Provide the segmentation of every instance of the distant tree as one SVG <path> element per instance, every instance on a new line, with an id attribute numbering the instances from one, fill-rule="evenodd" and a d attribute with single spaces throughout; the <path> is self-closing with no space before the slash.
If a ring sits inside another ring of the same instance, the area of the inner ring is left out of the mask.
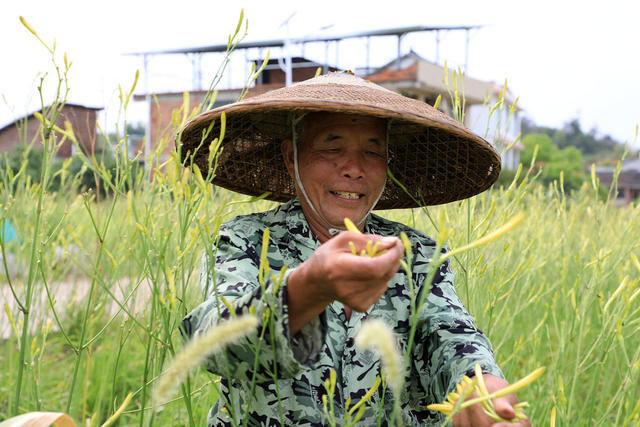
<path id="1" fill-rule="evenodd" d="M 536 125 L 531 119 L 524 119 L 522 125 L 522 131 L 523 137 L 530 134 L 543 134 L 549 136 L 553 142 L 559 149 L 563 149 L 567 147 L 575 147 L 580 151 L 587 162 L 590 163 L 595 159 L 608 158 L 619 158 L 624 149 L 623 145 L 608 135 L 600 136 L 595 128 L 586 133 L 582 128 L 579 119 L 575 118 L 565 123 L 562 129 L 558 129 Z"/>
<path id="2" fill-rule="evenodd" d="M 538 146 L 538 152 L 536 157 L 536 161 L 546 163 L 552 160 L 556 156 L 558 149 L 549 136 L 544 134 L 531 134 L 526 136 L 521 140 L 525 148 L 520 154 L 520 161 L 525 165 L 530 165 L 536 146 Z"/>
<path id="3" fill-rule="evenodd" d="M 135 144 L 144 138 L 146 134 L 146 129 L 144 124 L 140 122 L 132 124 L 127 122 L 125 132 L 119 131 L 110 132 L 105 136 L 104 134 L 100 134 L 98 138 L 98 145 L 104 150 L 108 149 L 111 151 L 113 147 L 119 143 L 126 135 L 129 140 L 129 145 L 135 147 Z"/>
<path id="4" fill-rule="evenodd" d="M 582 165 L 583 159 L 582 153 L 575 146 L 569 146 L 557 152 L 557 159 L 564 161 L 571 164 L 577 164 Z"/>
<path id="5" fill-rule="evenodd" d="M 581 151 L 571 145 L 561 150 L 556 146 L 549 135 L 545 134 L 531 134 L 524 137 L 522 141 L 525 148 L 520 155 L 521 162 L 526 166 L 531 164 L 536 147 L 538 147 L 538 152 L 535 161 L 535 168 L 541 168 L 541 178 L 543 183 L 547 184 L 555 180 L 559 181 L 562 173 L 565 186 L 565 190 L 578 189 L 581 185 L 585 178 L 584 163 Z"/>
<path id="6" fill-rule="evenodd" d="M 555 157 L 545 165 L 543 173 L 547 182 L 560 179 L 561 171 L 564 175 L 565 189 L 578 189 L 581 185 L 585 178 L 584 164 L 581 152 L 576 148 L 571 145 L 561 150 L 558 150 Z"/>
<path id="7" fill-rule="evenodd" d="M 25 179 L 28 177 L 32 183 L 40 182 L 44 149 L 40 147 L 29 147 L 25 145 L 16 145 L 10 151 L 0 154 L 0 177 L 5 177 L 8 168 L 15 176 L 24 167 L 23 174 Z M 98 193 L 102 197 L 107 195 L 109 186 L 102 179 L 89 168 L 85 166 L 82 158 L 83 154 L 76 154 L 66 165 L 66 175 L 68 176 L 64 190 L 69 190 L 68 185 L 73 185 L 76 191 L 85 191 L 90 189 Z M 50 165 L 50 178 L 48 191 L 57 191 L 62 190 L 61 186 L 62 182 L 60 170 L 68 159 L 64 158 L 53 158 Z M 101 164 L 111 173 L 111 177 L 115 177 L 117 172 L 115 159 L 110 151 L 106 150 L 95 154 L 96 161 Z M 134 163 L 134 176 L 139 165 Z"/>
<path id="8" fill-rule="evenodd" d="M 22 144 L 18 144 L 13 147 L 7 152 L 3 153 L 3 156 L 0 168 L 5 169 L 7 168 L 12 170 L 16 175 L 26 162 L 26 165 L 23 174 L 29 177 L 32 183 L 39 182 L 41 178 L 41 169 L 44 153 L 43 148 L 29 146 Z"/>
<path id="9" fill-rule="evenodd" d="M 531 163 L 532 158 L 536 144 L 538 148 L 535 168 L 542 168 L 540 177 L 543 183 L 549 183 L 554 180 L 558 180 L 562 171 L 565 184 L 565 190 L 579 188 L 586 178 L 589 166 L 593 163 L 609 163 L 614 165 L 622 156 L 625 150 L 624 146 L 608 135 L 600 136 L 595 128 L 586 133 L 582 128 L 579 119 L 575 118 L 569 121 L 560 129 L 536 125 L 532 120 L 525 117 L 522 121 L 521 128 L 523 137 L 522 142 L 525 148 L 520 154 L 520 160 L 523 165 L 528 167 Z M 498 185 L 509 185 L 513 178 L 513 174 L 506 171 L 499 176 Z M 637 153 L 631 152 L 628 157 L 635 157 Z"/>
<path id="10" fill-rule="evenodd" d="M 532 120 L 526 117 L 522 119 L 521 127 L 522 135 L 525 136 L 531 134 L 545 134 L 551 137 L 557 130 L 554 128 L 539 126 Z"/>

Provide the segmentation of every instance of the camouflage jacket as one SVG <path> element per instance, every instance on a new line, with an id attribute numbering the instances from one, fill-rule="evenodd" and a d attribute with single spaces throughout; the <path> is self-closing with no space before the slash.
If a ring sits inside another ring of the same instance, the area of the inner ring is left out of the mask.
<path id="1" fill-rule="evenodd" d="M 206 369 L 222 377 L 220 384 L 221 396 L 209 413 L 208 426 L 232 425 L 231 416 L 241 425 L 247 408 L 248 425 L 327 425 L 322 398 L 327 393 L 324 383 L 333 368 L 337 374 L 333 404 L 338 426 L 343 423 L 345 414 L 370 389 L 381 372 L 379 357 L 375 353 L 358 349 L 354 344 L 354 338 L 362 323 L 369 317 L 380 318 L 393 328 L 400 348 L 406 350 L 410 326 L 410 299 L 407 274 L 402 269 L 393 277 L 385 294 L 365 313 L 353 312 L 348 321 L 341 303 L 335 302 L 294 336 L 289 335 L 287 304 L 287 272 L 278 287 L 270 277 L 262 287 L 257 281 L 264 228 L 271 229 L 267 259 L 275 276 L 285 265 L 291 270 L 311 256 L 319 244 L 309 227 L 296 198 L 270 211 L 235 218 L 221 226 L 217 247 L 203 255 L 202 284 L 205 301 L 184 318 L 182 327 L 186 336 L 194 337 L 231 315 L 226 305 L 216 302 L 223 295 L 238 315 L 252 310 L 264 320 L 270 317 L 264 313 L 269 308 L 272 322 L 241 341 L 231 345 L 206 361 Z M 426 405 L 442 401 L 464 374 L 470 374 L 477 361 L 486 373 L 502 376 L 493 356 L 490 343 L 464 308 L 455 291 L 448 263 L 443 263 L 438 269 L 420 314 L 400 400 L 405 425 L 436 425 L 443 420 L 439 414 L 426 410 Z M 372 214 L 365 224 L 365 233 L 397 236 L 404 230 L 412 244 L 412 274 L 416 295 L 425 285 L 428 263 L 435 248 L 435 241 L 418 231 Z M 393 407 L 392 391 L 381 386 L 373 396 L 357 425 L 388 425 Z M 258 368 L 254 369 L 255 346 L 259 346 Z"/>

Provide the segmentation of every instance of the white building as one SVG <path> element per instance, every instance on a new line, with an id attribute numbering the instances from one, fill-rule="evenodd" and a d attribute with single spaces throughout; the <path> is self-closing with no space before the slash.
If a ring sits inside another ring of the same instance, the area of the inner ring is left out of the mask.
<path id="1" fill-rule="evenodd" d="M 521 129 L 522 113 L 514 104 L 515 100 L 511 94 L 500 85 L 456 74 L 456 86 L 460 96 L 460 104 L 464 103 L 463 124 L 493 144 L 501 155 L 504 169 L 517 169 L 519 162 L 519 153 L 525 147 L 518 140 Z M 385 65 L 373 73 L 363 76 L 367 79 L 409 97 L 434 105 L 438 97 L 442 97 L 437 109 L 458 119 L 461 113 L 454 110 L 454 70 L 447 70 L 448 75 L 445 83 L 445 68 L 426 60 L 411 52 Z M 502 105 L 497 105 L 502 98 Z"/>

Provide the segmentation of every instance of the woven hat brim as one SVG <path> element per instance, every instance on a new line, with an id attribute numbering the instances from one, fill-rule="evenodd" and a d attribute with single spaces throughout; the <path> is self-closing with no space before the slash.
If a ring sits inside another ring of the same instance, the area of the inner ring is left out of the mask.
<path id="1" fill-rule="evenodd" d="M 389 180 L 376 209 L 412 208 L 421 205 L 435 205 L 463 199 L 484 191 L 494 183 L 500 173 L 500 158 L 490 144 L 452 119 L 422 102 L 407 98 L 368 82 L 364 85 L 340 85 L 333 82 L 326 84 L 301 84 L 267 93 L 203 113 L 187 124 L 179 137 L 183 162 L 194 162 L 205 176 L 208 171 L 208 152 L 210 141 L 220 134 L 220 115 L 225 112 L 226 126 L 222 152 L 218 158 L 214 184 L 241 193 L 255 196 L 270 192 L 268 199 L 283 202 L 295 196 L 295 186 L 286 169 L 280 150 L 281 141 L 292 136 L 291 114 L 318 111 L 367 115 L 391 120 L 389 131 L 390 170 L 410 194 Z M 203 132 L 210 128 L 209 136 L 203 140 Z"/>

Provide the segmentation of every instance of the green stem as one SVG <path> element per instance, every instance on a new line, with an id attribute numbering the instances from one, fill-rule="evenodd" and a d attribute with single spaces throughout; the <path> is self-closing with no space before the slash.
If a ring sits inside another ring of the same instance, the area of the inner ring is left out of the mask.
<path id="1" fill-rule="evenodd" d="M 66 342 L 73 348 L 73 343 L 66 333 L 65 330 L 60 321 L 56 310 L 55 310 L 49 287 L 42 267 L 42 263 L 40 263 L 39 267 L 45 290 L 47 294 L 47 298 L 50 307 L 54 316 L 54 318 Z"/>
<path id="2" fill-rule="evenodd" d="M 109 227 L 115 208 L 118 198 L 116 193 L 112 202 L 110 211 L 106 219 L 102 234 L 98 229 L 93 217 L 87 197 L 84 200 L 85 207 L 92 218 L 92 222 L 95 228 L 96 233 L 99 237 L 98 244 L 98 253 L 94 265 L 93 274 L 90 287 L 84 314 L 80 337 L 76 349 L 77 355 L 66 408 L 66 412 L 70 413 L 71 404 L 77 379 L 77 375 L 82 357 L 83 350 L 87 348 L 84 342 L 88 327 L 89 313 L 97 280 L 97 276 L 104 251 L 104 238 Z"/>
<path id="3" fill-rule="evenodd" d="M 432 282 L 441 263 L 441 253 L 442 244 L 437 242 L 431 261 L 428 266 L 429 270 L 426 278 L 422 285 L 419 295 L 418 304 L 415 305 L 415 309 L 411 314 L 411 326 L 405 354 L 402 372 L 406 372 L 411 355 L 411 350 L 413 343 L 418 322 L 418 318 L 425 300 L 431 289 Z M 393 411 L 391 418 L 393 420 L 399 415 L 398 410 L 398 406 L 395 401 Z M 400 397 L 394 395 L 394 399 L 398 401 Z"/>
<path id="4" fill-rule="evenodd" d="M 277 358 L 277 354 L 275 340 L 274 310 L 272 309 L 270 313 L 269 320 L 269 325 L 271 338 L 271 342 L 273 353 L 273 362 L 274 366 L 273 375 L 273 380 L 275 387 L 279 413 L 281 420 L 281 425 L 284 425 L 284 416 L 282 404 L 279 387 L 278 381 Z"/>
<path id="5" fill-rule="evenodd" d="M 471 304 L 469 288 L 469 282 L 468 271 L 464 268 L 464 281 L 466 301 L 466 307 L 468 312 L 471 312 Z M 465 201 L 467 208 L 467 240 L 466 244 L 469 245 L 471 241 L 471 215 L 470 198 Z M 470 255 L 469 251 L 465 255 L 465 265 L 469 266 Z"/>
<path id="6" fill-rule="evenodd" d="M 21 339 L 17 378 L 16 382 L 15 399 L 12 414 L 18 415 L 22 383 L 24 372 L 29 321 L 29 314 L 31 307 L 31 303 L 36 270 L 36 248 L 38 245 L 38 236 L 40 232 L 40 227 L 42 219 L 42 211 L 45 189 L 47 181 L 47 155 L 49 151 L 49 140 L 44 138 L 43 142 L 45 147 L 43 156 L 40 186 L 38 193 L 38 201 L 36 207 L 36 215 L 32 243 L 25 303 L 23 307 L 24 318 Z"/>
<path id="7" fill-rule="evenodd" d="M 2 256 L 3 265 L 5 273 L 6 279 L 14 299 L 18 305 L 19 310 L 24 312 L 26 309 L 20 300 L 16 293 L 12 283 L 11 276 L 7 262 L 7 256 Z M 6 254 L 5 240 L 4 236 L 0 240 L 1 254 Z M 0 230 L 4 230 L 6 218 L 2 218 L 0 222 Z M 4 234 L 4 231 L 1 232 Z"/>
<path id="8" fill-rule="evenodd" d="M 182 384 L 181 389 L 182 389 L 183 397 L 189 419 L 189 427 L 196 427 L 195 421 L 193 415 L 193 410 L 191 404 L 191 395 L 190 388 L 191 390 L 191 385 L 189 377 L 187 377 L 186 381 Z"/>
<path id="9" fill-rule="evenodd" d="M 148 383 L 149 379 L 149 369 L 151 349 L 152 334 L 150 332 L 147 339 L 145 354 L 145 360 L 143 378 L 142 392 L 141 401 L 141 407 L 144 408 L 146 400 L 147 388 Z M 152 292 L 151 312 L 149 320 L 149 330 L 152 331 L 154 321 L 157 302 L 157 292 Z M 140 416 L 139 426 L 143 427 L 144 417 L 145 411 L 141 411 Z"/>
<path id="10" fill-rule="evenodd" d="M 21 335 L 20 348 L 20 352 L 18 362 L 18 370 L 16 387 L 16 391 L 14 401 L 14 406 L 12 410 L 12 415 L 18 415 L 19 411 L 19 406 L 21 394 L 21 390 L 23 371 L 24 366 L 25 362 L 25 350 L 27 343 L 26 339 L 28 332 L 29 314 L 29 310 L 24 312 L 23 326 Z"/>
<path id="11" fill-rule="evenodd" d="M 254 356 L 254 362 L 252 378 L 250 388 L 249 399 L 247 403 L 247 407 L 245 410 L 243 422 L 243 426 L 247 427 L 249 410 L 251 403 L 252 398 L 254 395 L 254 391 L 257 377 L 257 373 L 259 361 L 259 356 L 267 326 L 266 324 L 263 324 L 258 342 L 255 349 Z"/>

